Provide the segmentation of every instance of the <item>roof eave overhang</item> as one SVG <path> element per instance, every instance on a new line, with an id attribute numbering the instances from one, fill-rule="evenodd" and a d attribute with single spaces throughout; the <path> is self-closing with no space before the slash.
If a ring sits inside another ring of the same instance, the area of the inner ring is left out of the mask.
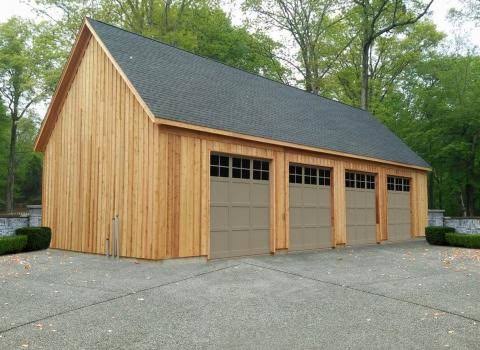
<path id="1" fill-rule="evenodd" d="M 346 158 L 367 161 L 400 167 L 414 169 L 424 171 L 431 171 L 431 168 L 388 160 L 342 152 L 329 149 L 315 147 L 299 144 L 260 137 L 229 131 L 206 127 L 168 119 L 160 117 L 154 117 L 154 123 L 173 127 L 197 131 L 217 135 L 225 136 L 233 138 L 256 142 L 264 144 L 290 148 L 292 149 L 324 154 Z"/>

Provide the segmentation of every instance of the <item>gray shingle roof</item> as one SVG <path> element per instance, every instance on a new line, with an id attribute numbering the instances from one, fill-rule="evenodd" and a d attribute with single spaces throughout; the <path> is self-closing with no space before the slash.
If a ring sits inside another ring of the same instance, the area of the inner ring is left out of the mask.
<path id="1" fill-rule="evenodd" d="M 155 116 L 161 118 L 276 140 L 398 162 L 418 166 L 429 167 L 428 163 L 416 154 L 386 127 L 365 111 L 294 88 L 223 64 L 214 60 L 202 57 L 168 45 L 95 20 L 87 19 L 93 28 Z"/>

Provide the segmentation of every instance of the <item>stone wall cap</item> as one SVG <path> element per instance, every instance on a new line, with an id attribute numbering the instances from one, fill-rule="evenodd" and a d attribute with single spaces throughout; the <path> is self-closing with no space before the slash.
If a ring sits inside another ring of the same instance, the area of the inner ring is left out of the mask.
<path id="1" fill-rule="evenodd" d="M 27 205 L 26 207 L 29 209 L 38 209 L 42 208 L 42 205 Z"/>
<path id="2" fill-rule="evenodd" d="M 441 213 L 445 212 L 445 210 L 437 209 L 430 209 L 427 211 L 432 212 L 443 212 Z"/>
<path id="3" fill-rule="evenodd" d="M 445 217 L 445 219 L 463 220 L 480 220 L 480 217 L 476 216 L 478 217 Z"/>

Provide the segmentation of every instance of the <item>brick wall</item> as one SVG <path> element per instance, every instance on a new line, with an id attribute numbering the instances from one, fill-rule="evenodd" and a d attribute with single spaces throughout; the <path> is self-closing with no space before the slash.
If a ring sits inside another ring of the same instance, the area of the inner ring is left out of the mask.
<path id="1" fill-rule="evenodd" d="M 467 217 L 444 217 L 444 210 L 429 210 L 429 226 L 445 226 L 455 228 L 457 232 L 461 233 L 470 234 L 480 234 L 480 218 L 478 217 L 471 218 Z"/>
<path id="2" fill-rule="evenodd" d="M 28 215 L 22 216 L 0 216 L 0 237 L 5 236 L 14 235 L 16 228 L 27 227 L 32 227 L 41 226 L 41 205 L 32 205 L 27 207 L 28 211 Z"/>

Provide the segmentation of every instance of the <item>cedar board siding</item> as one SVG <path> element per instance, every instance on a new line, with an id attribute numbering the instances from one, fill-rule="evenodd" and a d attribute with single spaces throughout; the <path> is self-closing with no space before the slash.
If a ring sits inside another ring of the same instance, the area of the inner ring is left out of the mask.
<path id="1" fill-rule="evenodd" d="M 346 233 L 344 170 L 363 171 L 377 173 L 377 242 L 387 239 L 387 200 L 386 175 L 411 177 L 412 232 L 417 236 L 423 235 L 427 219 L 427 171 L 338 156 L 297 150 L 291 148 L 158 124 L 153 122 L 94 37 L 91 36 L 84 52 L 45 149 L 43 188 L 43 223 L 53 229 L 52 248 L 103 254 L 105 250 L 105 240 L 111 231 L 111 220 L 117 213 L 120 218 L 121 256 L 151 259 L 197 256 L 209 256 L 209 198 L 210 194 L 209 157 L 211 151 L 271 159 L 271 210 L 270 215 L 271 251 L 288 248 L 289 207 L 288 166 L 290 162 L 328 167 L 332 169 L 332 246 L 345 243 Z"/>

